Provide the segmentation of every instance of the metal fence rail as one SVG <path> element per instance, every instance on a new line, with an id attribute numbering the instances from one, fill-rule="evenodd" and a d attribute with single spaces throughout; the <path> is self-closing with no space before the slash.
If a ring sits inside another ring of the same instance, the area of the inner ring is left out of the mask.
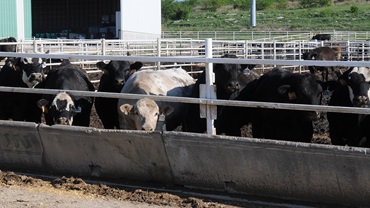
<path id="1" fill-rule="evenodd" d="M 312 38 L 315 34 L 332 34 L 332 40 L 338 41 L 341 40 L 352 40 L 365 41 L 370 39 L 370 31 L 339 31 L 333 30 L 331 31 L 163 31 L 161 38 L 183 38 L 202 39 L 211 38 L 215 40 L 239 40 L 268 41 L 281 41 L 304 40 L 308 40 Z"/>

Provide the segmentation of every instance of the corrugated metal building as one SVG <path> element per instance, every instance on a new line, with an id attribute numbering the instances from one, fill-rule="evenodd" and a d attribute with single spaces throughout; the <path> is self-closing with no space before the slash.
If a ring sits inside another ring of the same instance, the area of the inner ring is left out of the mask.
<path id="1" fill-rule="evenodd" d="M 0 23 L 1 30 L 0 37 L 14 36 L 19 39 L 42 38 L 55 38 L 59 37 L 74 38 L 119 38 L 126 39 L 151 38 L 160 37 L 161 31 L 161 0 L 82 0 L 1 0 L 0 5 L 2 9 Z M 17 19 L 22 18 L 22 14 L 24 17 L 24 37 L 20 34 L 19 22 Z M 24 5 L 24 9 L 19 8 Z"/>
<path id="2" fill-rule="evenodd" d="M 28 39 L 32 37 L 32 28 L 31 5 L 31 0 L 0 0 L 0 8 L 2 8 L 0 15 L 0 37 L 7 37 L 11 36 L 20 39 Z"/>

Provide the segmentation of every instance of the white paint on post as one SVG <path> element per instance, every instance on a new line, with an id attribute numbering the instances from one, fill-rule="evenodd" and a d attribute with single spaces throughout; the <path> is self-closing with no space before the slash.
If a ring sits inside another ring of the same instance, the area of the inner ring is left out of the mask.
<path id="1" fill-rule="evenodd" d="M 24 14 L 24 0 L 16 0 L 16 5 L 17 27 L 17 40 L 24 40 L 25 38 L 25 31 Z"/>
<path id="2" fill-rule="evenodd" d="M 157 57 L 161 57 L 161 39 L 159 38 L 157 38 Z M 161 62 L 159 60 L 157 63 L 157 70 L 160 70 L 161 66 L 160 67 Z"/>
<path id="3" fill-rule="evenodd" d="M 213 63 L 206 62 L 206 67 L 206 98 L 209 99 L 217 99 L 213 96 L 215 95 L 214 90 L 214 84 L 213 86 L 214 81 L 213 68 Z M 215 135 L 214 120 L 214 118 L 212 118 L 212 111 L 214 111 L 218 107 L 214 106 L 212 107 L 208 105 L 207 104 L 206 110 L 207 108 L 207 119 L 206 117 L 207 123 L 207 134 L 210 135 Z M 211 37 L 206 39 L 205 50 L 205 55 L 207 59 L 213 57 L 212 50 L 212 41 Z"/>
<path id="4" fill-rule="evenodd" d="M 119 37 L 122 41 L 124 38 L 124 34 L 123 30 L 124 28 L 124 24 L 122 23 L 124 23 L 123 19 L 124 15 L 123 13 L 124 9 L 124 0 L 120 0 L 120 18 L 119 16 L 120 20 L 120 37 Z"/>

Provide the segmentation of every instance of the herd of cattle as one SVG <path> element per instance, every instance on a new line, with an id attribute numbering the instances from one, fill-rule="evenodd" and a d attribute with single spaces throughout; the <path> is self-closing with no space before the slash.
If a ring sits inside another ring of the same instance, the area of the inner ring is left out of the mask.
<path id="1" fill-rule="evenodd" d="M 199 91 L 201 84 L 205 84 L 205 71 L 195 79 L 182 68 L 174 68 L 163 70 L 141 69 L 144 63 L 138 62 L 132 63 L 125 61 L 96 62 L 96 66 L 103 71 L 98 89 L 94 87 L 85 71 L 78 66 L 71 64 L 68 60 L 64 60 L 59 66 L 45 72 L 45 60 L 38 58 L 31 59 L 15 57 L 8 57 L 0 72 L 0 86 L 12 87 L 58 89 L 62 92 L 53 95 L 0 92 L 0 119 L 4 120 L 25 121 L 41 123 L 43 113 L 46 124 L 51 125 L 57 124 L 64 125 L 89 126 L 92 107 L 95 103 L 96 111 L 105 129 L 119 129 L 153 131 L 157 129 L 158 120 L 161 115 L 165 116 L 166 130 L 171 131 L 180 126 L 184 132 L 204 133 L 206 129 L 206 120 L 200 117 L 199 105 L 176 102 L 155 101 L 149 98 L 145 98 L 137 100 L 129 99 L 101 98 L 75 96 L 62 90 L 92 91 L 165 96 L 190 97 L 199 98 Z M 370 71 L 368 67 L 352 67 L 343 71 L 319 67 L 310 69 L 310 73 L 295 73 L 277 67 L 261 75 L 254 69 L 255 65 L 232 64 L 216 63 L 214 67 L 215 82 L 217 99 L 229 100 L 252 101 L 299 104 L 320 105 L 323 98 L 323 93 L 330 91 L 331 97 L 329 105 L 334 106 L 359 107 L 369 108 Z M 253 137 L 304 142 L 311 142 L 313 135 L 313 121 L 319 118 L 319 112 L 243 107 L 219 106 L 215 123 L 217 134 L 222 134 L 234 136 L 242 136 L 241 127 L 251 123 Z M 363 114 L 335 113 L 327 112 L 331 144 L 370 147 L 370 116 Z M 303 54 L 307 59 L 324 60 L 335 60 L 331 50 L 326 48 L 313 50 Z M 316 75 L 317 69 L 326 74 L 322 78 Z M 233 55 L 225 54 L 223 58 L 238 58 Z"/>

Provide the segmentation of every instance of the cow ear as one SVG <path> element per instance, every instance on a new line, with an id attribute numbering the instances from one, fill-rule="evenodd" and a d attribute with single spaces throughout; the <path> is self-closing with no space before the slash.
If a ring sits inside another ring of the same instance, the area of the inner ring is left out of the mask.
<path id="1" fill-rule="evenodd" d="M 102 61 L 97 63 L 96 64 L 96 65 L 99 69 L 104 70 L 106 68 L 107 64 L 106 64 Z"/>
<path id="2" fill-rule="evenodd" d="M 287 94 L 289 98 L 289 100 L 293 100 L 297 98 L 296 93 L 293 91 L 292 90 L 290 85 L 283 85 L 279 87 L 278 90 L 279 94 L 283 95 Z"/>
<path id="3" fill-rule="evenodd" d="M 129 104 L 124 104 L 119 107 L 119 108 L 122 114 L 123 113 L 125 115 L 131 115 L 129 114 L 133 112 L 133 106 Z"/>
<path id="4" fill-rule="evenodd" d="M 47 105 L 49 104 L 49 101 L 48 101 L 44 99 L 41 99 L 37 101 L 37 106 L 41 109 L 43 113 L 48 113 Z"/>
<path id="5" fill-rule="evenodd" d="M 163 105 L 165 106 L 161 106 L 159 110 L 160 112 L 160 114 L 162 114 L 166 116 L 170 115 L 174 110 L 174 108 L 172 106 L 168 105 Z"/>
<path id="6" fill-rule="evenodd" d="M 130 65 L 130 69 L 131 71 L 134 70 L 135 70 L 135 71 L 140 69 L 143 65 L 143 63 L 142 62 L 138 62 L 138 61 Z"/>

